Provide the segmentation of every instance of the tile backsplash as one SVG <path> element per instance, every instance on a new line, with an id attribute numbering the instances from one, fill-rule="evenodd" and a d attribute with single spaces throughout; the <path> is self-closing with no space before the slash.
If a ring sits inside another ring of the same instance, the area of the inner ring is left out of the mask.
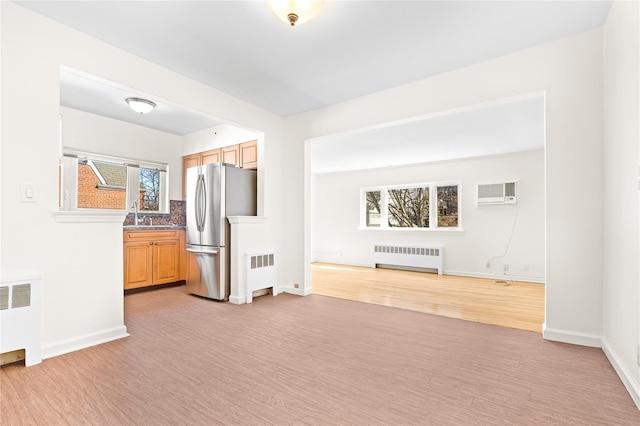
<path id="1" fill-rule="evenodd" d="M 153 217 L 153 225 L 177 225 L 182 226 L 186 225 L 186 202 L 181 200 L 170 200 L 170 214 L 163 214 L 140 212 L 138 214 L 139 219 L 143 216 Z M 124 221 L 123 225 L 134 225 L 134 213 L 129 213 Z"/>

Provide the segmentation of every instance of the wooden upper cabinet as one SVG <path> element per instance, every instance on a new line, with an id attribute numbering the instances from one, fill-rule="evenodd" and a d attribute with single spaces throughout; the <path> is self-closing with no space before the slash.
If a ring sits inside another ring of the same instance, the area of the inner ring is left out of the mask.
<path id="1" fill-rule="evenodd" d="M 258 161 L 257 144 L 257 140 L 246 142 L 239 144 L 240 158 L 240 167 L 247 169 L 257 169 Z"/>
<path id="2" fill-rule="evenodd" d="M 183 157 L 183 169 L 186 171 L 187 168 L 197 166 L 202 164 L 201 159 L 201 153 L 198 153 L 189 155 Z"/>
<path id="3" fill-rule="evenodd" d="M 239 145 L 234 145 L 221 148 L 222 156 L 222 163 L 233 164 L 239 166 L 240 164 Z"/>
<path id="4" fill-rule="evenodd" d="M 248 169 L 258 169 L 257 139 L 239 144 L 224 147 L 210 150 L 189 155 L 183 157 L 183 199 L 186 199 L 186 170 L 190 167 L 213 163 L 222 163 L 233 164 L 240 167 Z"/>
<path id="5" fill-rule="evenodd" d="M 198 166 L 202 164 L 202 158 L 201 153 L 191 154 L 192 155 L 183 156 L 183 171 L 182 175 L 183 189 L 183 199 L 186 199 L 186 172 L 189 167 L 193 167 Z"/>
<path id="6" fill-rule="evenodd" d="M 204 164 L 219 163 L 221 159 L 221 149 L 217 149 L 206 151 L 201 153 L 201 164 L 204 165 Z"/>

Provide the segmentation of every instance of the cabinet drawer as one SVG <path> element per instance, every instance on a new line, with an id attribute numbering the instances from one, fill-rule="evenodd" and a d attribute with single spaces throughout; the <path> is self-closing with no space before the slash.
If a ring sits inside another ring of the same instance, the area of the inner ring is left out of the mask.
<path id="1" fill-rule="evenodd" d="M 148 241 L 171 240 L 180 240 L 180 229 L 175 230 L 144 230 L 124 231 L 124 242 Z"/>

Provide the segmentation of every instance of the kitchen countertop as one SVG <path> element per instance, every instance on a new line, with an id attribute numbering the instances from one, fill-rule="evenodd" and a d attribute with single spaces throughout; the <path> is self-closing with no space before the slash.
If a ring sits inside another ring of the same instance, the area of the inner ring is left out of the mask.
<path id="1" fill-rule="evenodd" d="M 183 225 L 130 225 L 126 225 L 122 227 L 124 231 L 135 230 L 167 230 L 183 229 L 187 228 Z"/>

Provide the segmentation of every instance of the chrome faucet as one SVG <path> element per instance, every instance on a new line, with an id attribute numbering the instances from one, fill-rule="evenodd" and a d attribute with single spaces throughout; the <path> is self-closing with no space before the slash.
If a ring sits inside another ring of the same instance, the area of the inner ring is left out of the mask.
<path id="1" fill-rule="evenodd" d="M 136 227 L 139 223 L 138 214 L 138 204 L 137 200 L 134 200 L 132 203 L 132 207 L 134 210 L 134 225 L 136 225 Z"/>

